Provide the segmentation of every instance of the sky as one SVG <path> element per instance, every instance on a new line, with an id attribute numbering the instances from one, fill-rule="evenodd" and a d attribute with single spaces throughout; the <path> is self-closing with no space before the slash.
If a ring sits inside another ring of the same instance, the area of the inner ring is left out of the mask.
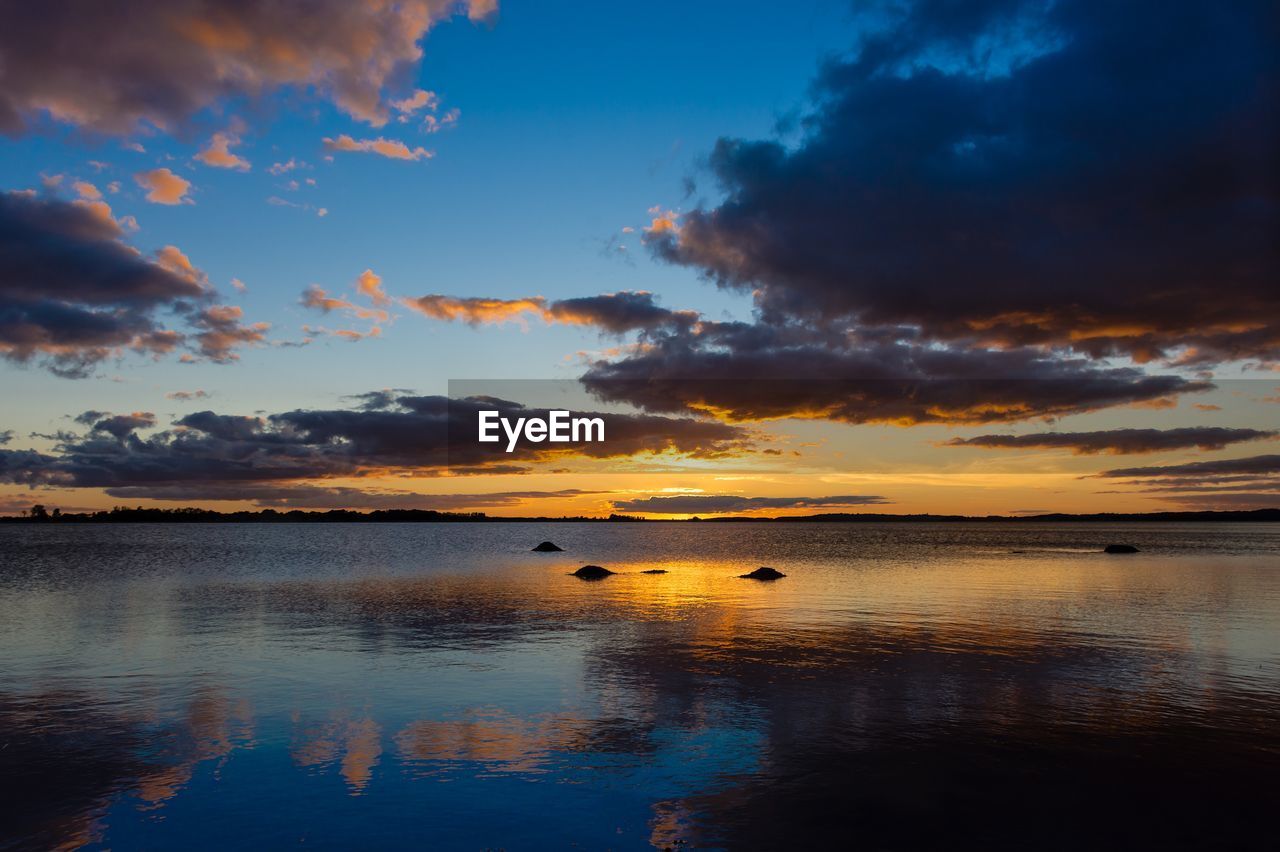
<path id="1" fill-rule="evenodd" d="M 1277 10 L 1268 2 L 1099 4 L 1010 0 L 891 2 L 574 4 L 557 2 L 171 3 L 88 4 L 54 0 L 8 14 L 0 48 L 0 513 L 17 513 L 37 503 L 78 511 L 128 505 L 229 509 L 430 508 L 507 515 L 767 516 L 837 512 L 1000 514 L 1252 508 L 1280 505 L 1280 305 Z M 610 415 L 606 442 L 493 456 L 468 444 L 479 395 L 525 415 L 559 404 Z"/>

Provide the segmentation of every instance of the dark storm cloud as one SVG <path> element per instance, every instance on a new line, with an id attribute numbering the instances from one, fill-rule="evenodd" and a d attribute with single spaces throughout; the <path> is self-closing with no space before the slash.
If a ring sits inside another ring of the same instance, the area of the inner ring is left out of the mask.
<path id="1" fill-rule="evenodd" d="M 495 3 L 448 0 L 345 2 L 338 0 L 230 0 L 213 4 L 196 0 L 174 0 L 161 4 L 134 0 L 100 3 L 89 0 L 48 0 L 37 3 L 5 2 L 0 37 L 0 133 L 17 134 L 42 115 L 100 133 L 129 133 L 152 125 L 172 130 L 221 100 L 259 97 L 281 87 L 315 91 L 355 118 L 380 126 L 389 116 L 383 88 L 405 89 L 411 67 L 421 58 L 420 40 L 435 22 L 460 12 L 482 17 Z"/>
<path id="2" fill-rule="evenodd" d="M 1205 461 L 1174 465 L 1124 468 L 1107 470 L 1097 475 L 1112 478 L 1140 478 L 1145 479 L 1169 477 L 1193 477 L 1203 481 L 1222 477 L 1238 475 L 1271 475 L 1280 474 L 1280 455 L 1271 454 L 1240 458 Z"/>
<path id="3" fill-rule="evenodd" d="M 741 428 L 716 422 L 638 414 L 605 414 L 606 440 L 598 443 L 520 444 L 513 453 L 476 441 L 478 410 L 496 410 L 506 417 L 546 417 L 548 412 L 501 400 L 399 395 L 393 401 L 377 409 L 297 410 L 257 417 L 198 411 L 174 421 L 173 428 L 141 437 L 136 430 L 151 424 L 146 414 L 98 418 L 87 435 L 57 434 L 55 448 L 48 454 L 19 450 L 0 450 L 0 482 L 105 488 L 121 496 L 167 495 L 188 487 L 228 495 L 254 484 L 397 473 L 422 475 L 525 472 L 532 463 L 570 456 L 605 459 L 668 451 L 696 458 L 719 458 L 749 451 L 753 435 Z"/>
<path id="4" fill-rule="evenodd" d="M 652 336 L 643 350 L 620 360 L 595 362 L 581 379 L 588 389 L 603 400 L 628 402 L 656 412 L 711 411 L 733 421 L 789 417 L 836 420 L 851 423 L 988 423 L 1067 414 L 1205 389 L 1208 385 L 1173 376 L 1152 376 L 1135 369 L 1099 367 L 1085 359 L 1056 357 L 1031 349 L 988 350 L 935 347 L 910 340 L 893 340 L 899 329 L 879 336 L 873 331 L 860 338 L 826 329 L 789 325 L 700 322 L 695 328 Z"/>
<path id="5" fill-rule="evenodd" d="M 0 355 L 19 362 L 42 357 L 55 372 L 73 376 L 86 374 L 94 364 L 123 349 L 163 352 L 173 348 L 178 340 L 156 323 L 156 310 L 208 297 L 201 276 L 174 263 L 176 249 L 148 258 L 122 241 L 123 230 L 102 206 L 10 192 L 0 194 Z"/>
<path id="6" fill-rule="evenodd" d="M 152 428 L 156 422 L 155 415 L 149 412 L 135 412 L 130 414 L 122 415 L 107 416 L 93 423 L 92 427 L 94 431 L 104 432 L 113 436 L 118 440 L 123 440 L 139 429 Z"/>
<path id="7" fill-rule="evenodd" d="M 554 301 L 546 308 L 549 319 L 565 323 L 594 326 L 608 332 L 619 334 L 635 330 L 651 331 L 662 327 L 688 325 L 697 320 L 697 314 L 689 311 L 674 311 L 657 305 L 651 292 L 624 291 L 616 293 Z"/>
<path id="8" fill-rule="evenodd" d="M 257 342 L 266 325 L 241 326 L 238 307 L 205 304 L 215 295 L 203 275 L 178 248 L 167 246 L 148 257 L 123 241 L 124 231 L 103 202 L 70 201 L 20 192 L 0 193 L 0 356 L 17 362 L 40 361 L 57 374 L 69 377 L 86 377 L 99 362 L 128 351 L 164 354 L 188 342 L 184 333 L 164 328 L 157 315 L 166 310 L 185 317 L 196 330 L 193 343 L 211 360 L 230 360 L 232 347 Z M 256 339 L 244 333 L 246 328 L 260 335 Z"/>
<path id="9" fill-rule="evenodd" d="M 12 439 L 14 435 L 13 430 L 0 430 L 0 445 L 8 444 Z"/>
<path id="10" fill-rule="evenodd" d="M 0 450 L 0 482 L 28 485 L 45 484 L 50 481 L 50 471 L 58 462 L 58 458 L 30 450 Z"/>
<path id="11" fill-rule="evenodd" d="M 872 495 L 857 495 L 814 497 L 748 497 L 733 495 L 674 495 L 670 496 L 654 496 L 613 502 L 614 508 L 619 511 L 658 514 L 718 514 L 766 509 L 817 508 L 835 508 L 868 505 L 877 505 L 891 503 L 886 498 Z"/>
<path id="12" fill-rule="evenodd" d="M 943 446 L 972 447 L 1002 449 L 1059 448 L 1072 450 L 1075 454 L 1140 454 L 1195 447 L 1206 450 L 1222 449 L 1229 444 L 1274 437 L 1277 432 L 1245 428 L 1203 427 L 1188 427 L 1169 429 L 1131 428 L 1085 432 L 1056 432 L 1020 435 L 985 435 L 968 438 L 958 438 L 945 442 Z"/>
<path id="13" fill-rule="evenodd" d="M 861 327 L 915 326 L 929 340 L 1068 347 L 1094 357 L 1120 353 L 1143 360 L 1174 354 L 1192 364 L 1243 358 L 1275 359 L 1280 352 L 1280 166 L 1280 52 L 1275 49 L 1280 7 L 1270 0 L 1236 2 L 1022 3 L 1001 0 L 964 4 L 929 0 L 883 6 L 867 17 L 871 33 L 848 58 L 825 66 L 816 83 L 816 105 L 797 145 L 722 138 L 709 161 L 725 195 L 719 206 L 698 208 L 648 233 L 647 242 L 660 258 L 697 268 L 722 286 L 754 291 L 766 321 L 855 322 Z"/>

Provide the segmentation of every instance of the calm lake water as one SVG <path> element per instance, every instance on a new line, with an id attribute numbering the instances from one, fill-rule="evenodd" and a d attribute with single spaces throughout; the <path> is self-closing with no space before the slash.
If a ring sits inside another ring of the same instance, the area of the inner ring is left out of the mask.
<path id="1" fill-rule="evenodd" d="M 634 524 L 0 525 L 0 844 L 16 848 L 584 848 L 1274 848 L 1280 803 L 1280 525 Z M 567 574 L 587 562 L 621 572 L 594 583 Z M 736 578 L 762 564 L 788 573 L 773 584 Z M 1108 542 L 1137 544 L 1139 555 L 1102 555 Z M 529 553 L 544 538 L 567 552 Z"/>

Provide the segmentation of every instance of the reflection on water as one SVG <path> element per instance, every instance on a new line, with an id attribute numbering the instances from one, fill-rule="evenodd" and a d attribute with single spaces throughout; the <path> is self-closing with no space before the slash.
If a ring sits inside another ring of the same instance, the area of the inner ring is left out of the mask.
<path id="1" fill-rule="evenodd" d="M 0 527 L 0 785 L 0 838 L 16 848 L 269 846 L 503 848 L 781 848 L 836 844 L 873 847 L 1267 846 L 1280 785 L 1280 530 L 1270 526 L 922 525 L 471 525 Z M 592 584 L 568 575 L 588 561 L 620 572 Z M 774 584 L 736 578 L 763 563 L 789 574 Z M 1118 558 L 1097 552 L 1108 541 L 1135 542 L 1144 552 Z M 528 553 L 546 537 L 567 548 L 563 554 Z"/>

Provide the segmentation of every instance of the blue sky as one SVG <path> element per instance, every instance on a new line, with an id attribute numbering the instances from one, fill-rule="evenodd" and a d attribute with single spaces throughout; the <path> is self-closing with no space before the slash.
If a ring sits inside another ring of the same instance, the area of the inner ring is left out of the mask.
<path id="1" fill-rule="evenodd" d="M 15 241 L 0 282 L 1 333 L 0 390 L 11 401 L 0 424 L 6 450 L 53 454 L 20 463 L 0 498 L 70 483 L 77 500 L 202 499 L 176 475 L 153 493 L 126 471 L 102 478 L 103 451 L 171 456 L 201 428 L 181 420 L 197 411 L 263 416 L 254 436 L 278 447 L 281 412 L 349 410 L 368 391 L 399 389 L 392 410 L 412 423 L 416 395 L 446 394 L 450 379 L 667 382 L 668 399 L 616 392 L 607 403 L 723 423 L 735 458 L 694 455 L 626 491 L 817 497 L 857 490 L 905 510 L 1019 511 L 1033 501 L 1053 508 L 1271 505 L 1276 471 L 1210 495 L 1092 489 L 1077 478 L 1132 450 L 1134 438 L 1098 431 L 1146 428 L 1139 453 L 1173 465 L 1264 452 L 1273 418 L 1280 325 L 1272 261 L 1259 240 L 1275 223 L 1267 81 L 1277 74 L 1265 41 L 1267 5 L 1097 8 L 1085 3 L 661 3 L 644 5 L 505 2 L 491 15 L 486 4 L 416 0 L 403 4 L 245 5 L 223 14 L 181 5 L 162 17 L 140 1 L 57 20 L 32 6 L 0 38 L 8 69 L 0 99 L 1 240 Z M 331 505 L 371 482 L 409 480 L 413 493 L 619 487 L 608 468 L 576 469 L 568 480 L 542 469 L 441 485 L 431 464 L 331 456 L 361 440 L 351 435 L 304 447 L 324 463 L 293 484 L 353 489 L 323 496 Z M 84 321 L 162 326 L 180 335 L 175 349 L 118 336 L 103 349 L 73 342 L 80 378 L 54 376 L 60 349 L 22 335 L 63 333 L 54 317 L 69 309 Z M 99 299 L 53 268 L 105 248 L 123 267 Z M 945 449 L 946 439 L 992 433 L 1071 432 L 1065 446 Z M 50 215 L 105 229 L 91 246 L 47 223 L 40 249 L 24 229 Z M 973 476 L 962 498 L 937 497 L 926 480 L 892 479 L 888 471 Z M 89 411 L 148 415 L 106 446 Z M 183 194 L 148 200 L 143 176 L 158 169 L 190 183 Z M 203 293 L 150 301 L 130 289 L 158 275 L 177 293 L 197 282 Z M 241 168 L 217 167 L 199 158 L 221 134 Z M 474 321 L 448 321 L 401 301 L 426 296 Z M 301 303 L 308 287 L 349 304 L 327 313 Z M 335 148 L 399 144 L 409 159 Z M 881 396 L 884 378 L 906 380 L 907 399 Z M 429 90 L 437 102 L 408 109 L 395 103 Z M 366 269 L 378 276 L 374 291 L 356 291 Z M 172 246 L 194 267 L 173 268 Z M 609 511 L 605 495 L 583 511 Z M 1022 475 L 1015 488 L 990 477 Z"/>
<path id="2" fill-rule="evenodd" d="M 42 173 L 123 184 L 120 196 L 107 196 L 117 214 L 136 216 L 140 229 L 132 241 L 143 249 L 176 244 L 227 294 L 233 277 L 246 282 L 245 319 L 271 321 L 273 339 L 299 340 L 302 324 L 322 321 L 295 304 L 304 287 L 314 283 L 342 293 L 365 267 L 375 269 L 395 296 L 432 293 L 562 297 L 630 289 L 655 291 L 669 305 L 740 317 L 750 314 L 749 300 L 720 293 L 690 271 L 650 260 L 633 234 L 624 259 L 608 248 L 624 226 L 642 227 L 650 207 L 686 204 L 686 182 L 719 135 L 763 136 L 802 104 L 819 58 L 848 44 L 852 18 L 842 3 L 822 2 L 792 7 L 726 3 L 621 5 L 513 2 L 488 24 L 452 19 L 429 32 L 415 86 L 439 93 L 443 108 L 462 111 L 457 127 L 427 137 L 394 125 L 378 131 L 436 151 L 430 161 L 404 162 L 357 154 L 338 154 L 327 164 L 320 139 L 344 133 L 369 137 L 368 128 L 325 103 L 284 94 L 257 108 L 225 103 L 200 115 L 188 138 L 137 137 L 146 154 L 122 150 L 119 139 L 90 139 L 63 127 L 4 142 L 0 179 L 5 187 L 38 187 Z M 127 382 L 95 391 L 80 381 L 51 386 L 42 373 L 5 370 L 4 382 L 39 391 L 52 409 L 154 407 L 154 388 L 198 388 L 229 394 L 249 409 L 311 404 L 378 385 L 442 392 L 448 378 L 563 378 L 565 353 L 599 345 L 590 330 L 533 327 L 528 334 L 480 334 L 464 326 L 431 325 L 403 310 L 379 341 L 313 343 L 307 350 L 269 349 L 242 352 L 237 370 L 128 358 Z M 227 126 L 221 113 L 250 123 L 237 152 L 254 165 L 248 173 L 206 167 L 191 160 L 211 132 Z M 193 204 L 167 207 L 146 203 L 129 176 L 137 170 L 166 166 L 194 183 Z M 274 178 L 266 168 L 291 157 L 311 166 Z M 327 217 L 266 202 L 272 196 L 329 210 Z M 311 177 L 318 185 L 288 192 L 286 181 Z M 110 164 L 99 172 L 88 161 Z"/>

